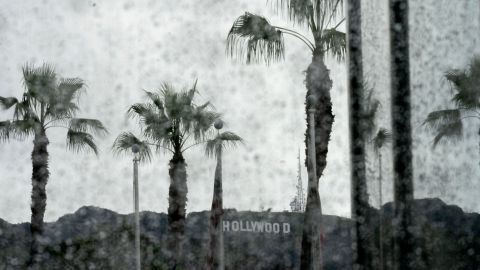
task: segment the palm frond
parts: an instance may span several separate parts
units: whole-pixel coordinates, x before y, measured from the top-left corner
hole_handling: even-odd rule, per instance
[[[185,92],[185,100],[186,104],[191,105],[193,102],[194,96],[195,98],[195,93],[198,93],[197,87],[198,79],[196,79],[192,87],[192,88]]]
[[[433,148],[435,148],[441,140],[445,138],[445,139],[455,141],[460,140],[463,134],[463,125],[462,121],[454,121],[456,122],[451,122],[446,124],[439,127],[437,131],[437,134],[434,139],[433,144]]]
[[[222,148],[226,149],[231,148],[235,148],[238,144],[239,143],[243,143],[244,141],[241,137],[232,132],[227,131],[217,135],[216,137],[206,142],[205,150],[205,154],[209,157],[218,157],[220,149]]]
[[[164,105],[162,101],[161,96],[157,93],[146,91],[145,92],[151,101],[157,108],[159,111],[163,112],[164,110]]]
[[[480,55],[475,55],[477,56],[474,56],[469,65],[470,72],[470,76],[475,79],[480,80]]]
[[[388,130],[384,128],[380,128],[377,133],[373,140],[373,144],[374,150],[376,153],[385,145],[388,143],[390,143],[392,139],[392,135],[391,134]]]
[[[138,103],[131,106],[128,112],[131,117],[137,117],[139,121],[143,128],[143,133],[145,137],[155,141],[159,144],[162,144],[170,139],[172,130],[172,121],[165,114],[163,110],[159,110],[157,105],[144,103]],[[164,102],[160,100],[163,103]]]
[[[13,118],[16,119],[21,119],[26,115],[32,115],[33,113],[30,107],[30,100],[26,97],[25,93],[24,96],[21,102],[19,102],[15,105]]]
[[[279,61],[284,59],[284,43],[282,31],[273,26],[263,17],[246,12],[235,21],[227,37],[227,54],[233,58],[237,58],[242,61],[246,58],[246,63],[254,63],[263,61],[268,64],[274,61]]]
[[[27,64],[22,68],[23,74],[24,84],[26,88],[28,95],[41,102],[45,103],[49,103],[52,98],[56,97],[56,92],[57,80],[55,70],[53,66],[48,64],[44,64],[40,67],[36,67]]]
[[[161,87],[161,91],[163,98],[165,108],[165,112],[170,119],[181,119],[185,112],[185,106],[189,106],[185,97],[186,96],[185,91],[181,92],[176,91],[173,85],[167,83],[163,83]]]
[[[277,13],[284,12],[286,13],[291,21],[301,24],[308,24],[310,19],[313,14],[313,4],[311,0],[275,0],[273,4],[274,9]]]
[[[205,145],[205,155],[208,157],[218,157],[220,150],[221,145],[221,141],[216,138],[210,140],[208,140]]]
[[[323,31],[322,38],[322,46],[325,53],[330,55],[334,57],[339,61],[344,60],[346,53],[346,45],[347,47],[346,38],[346,34],[337,30],[332,28],[333,29],[327,29]]]
[[[12,129],[11,125],[11,121],[0,121],[0,140],[3,141],[8,141],[10,138]]]
[[[14,97],[0,97],[0,108],[6,110],[10,108],[16,104],[18,103],[18,99]]]
[[[461,121],[461,111],[458,109],[448,109],[444,110],[440,110],[429,113],[426,119],[423,124],[424,125],[425,125],[429,128],[435,130],[439,130],[445,126],[450,124],[453,123]]]
[[[423,124],[429,128],[435,131],[436,135],[433,142],[433,147],[435,147],[443,138],[453,140],[457,140],[462,136],[463,132],[463,126],[461,112],[459,109],[449,109],[443,110],[436,111],[429,113],[426,119]]]
[[[170,141],[173,135],[173,124],[169,121],[153,121],[153,120],[144,125],[143,134],[145,137],[156,142],[159,146],[160,145],[165,148],[170,148]]]
[[[78,78],[62,78],[59,82],[57,88],[58,100],[63,103],[67,103],[72,102],[77,98],[78,98],[82,90],[86,89],[85,88],[85,83],[82,79]]]
[[[194,136],[195,141],[199,141],[204,139],[206,134],[210,130],[213,125],[215,121],[221,117],[221,114],[213,111],[205,110],[206,109],[200,110],[196,109],[192,116],[192,119],[191,124],[192,122],[191,129],[190,129]]]
[[[4,121],[0,122],[0,141],[7,141],[11,138],[19,140],[23,140],[30,136],[34,134],[37,123],[32,120],[16,120],[12,121]]]
[[[131,105],[127,111],[127,115],[132,118],[137,118],[141,119],[142,117],[146,117],[149,115],[157,113],[155,108],[152,104],[146,103],[137,103],[132,105]]]
[[[98,150],[93,137],[91,134],[85,132],[77,131],[76,131],[69,129],[67,133],[67,148],[75,152],[79,152],[83,151],[92,150],[97,156],[98,154]]]
[[[315,12],[315,16],[317,19],[317,23],[321,23],[319,21],[323,20],[324,27],[328,25],[329,21],[337,19],[337,15],[343,15],[343,0],[313,0],[313,3]],[[324,17],[326,18],[321,18]]]
[[[47,112],[47,116],[54,120],[60,118],[67,118],[74,117],[79,109],[77,105],[77,98],[79,97],[81,89],[84,89],[84,82],[79,78],[62,78],[56,87],[55,94],[50,100],[48,106]]]
[[[151,161],[151,151],[148,142],[138,139],[135,135],[130,132],[122,132],[116,139],[112,147],[113,151],[117,154],[132,154],[132,146],[136,144],[140,147],[139,155],[140,161],[144,162],[145,161]]]
[[[101,121],[100,121],[96,119],[76,118],[71,118],[70,121],[69,125],[69,129],[75,131],[93,133],[97,135],[104,135],[108,133],[107,129],[104,126]]]
[[[466,69],[454,69],[450,70],[445,73],[445,78],[451,83],[452,87],[455,91],[452,101],[460,108],[472,110],[476,110],[480,109],[480,57],[476,55],[471,61],[469,65]]]
[[[71,118],[75,116],[79,110],[79,108],[77,104],[73,102],[66,103],[58,102],[54,102],[48,106],[46,113],[46,116],[50,119],[56,121],[54,120],[65,118]]]

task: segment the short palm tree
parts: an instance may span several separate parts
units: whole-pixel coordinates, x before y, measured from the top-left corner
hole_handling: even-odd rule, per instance
[[[445,78],[450,82],[454,93],[452,100],[456,108],[452,109],[447,109],[430,112],[424,122],[427,127],[435,131],[436,134],[433,141],[433,147],[443,140],[457,140],[461,138],[463,134],[463,121],[468,118],[480,119],[480,56],[476,56],[471,61],[467,69],[456,69],[450,70],[445,74]]]
[[[383,147],[387,144],[391,142],[392,137],[390,132],[384,128],[380,128],[377,133],[373,139],[373,149],[377,156],[378,172],[378,180],[379,202],[379,259],[380,257],[379,264],[379,269],[383,269],[384,263],[383,240],[383,212],[382,208],[383,202],[382,171],[382,155],[381,151]]]
[[[7,141],[13,138],[23,140],[33,136],[32,166],[31,223],[30,228],[32,237],[29,267],[38,268],[38,262],[41,258],[41,240],[44,229],[44,218],[47,197],[46,188],[49,176],[48,163],[49,155],[47,148],[49,142],[47,130],[54,128],[66,128],[67,147],[74,151],[92,150],[95,154],[99,154],[92,134],[99,135],[105,134],[107,130],[99,120],[75,117],[79,109],[77,105],[79,93],[84,87],[84,83],[81,79],[75,78],[60,79],[52,66],[46,64],[37,68],[28,64],[23,67],[23,81],[25,89],[21,100],[14,97],[0,97],[0,106],[4,109],[13,108],[13,116],[11,120],[0,122],[0,139]]]
[[[279,0],[272,3],[275,9],[280,12],[285,11],[291,21],[307,28],[313,36],[313,42],[298,32],[283,27],[272,25],[264,17],[247,12],[235,21],[227,37],[227,51],[230,56],[245,59],[247,63],[258,62],[262,61],[266,63],[283,60],[284,54],[284,35],[292,36],[302,41],[312,53],[312,61],[306,70],[306,97],[313,94],[317,99],[315,107],[315,131],[317,140],[315,142],[317,179],[309,178],[307,201],[305,216],[305,224],[302,239],[301,269],[311,269],[315,263],[315,269],[320,269],[321,258],[315,259],[316,263],[309,259],[321,257],[311,253],[318,253],[320,249],[320,241],[312,235],[320,235],[314,231],[320,231],[320,226],[313,223],[318,223],[315,216],[322,211],[318,189],[318,181],[326,167],[328,148],[334,117],[332,110],[331,94],[332,82],[327,68],[325,64],[325,56],[329,55],[341,60],[345,57],[346,49],[346,35],[337,29],[344,20],[337,17],[343,15],[343,0]],[[309,115],[308,117],[309,102],[306,102],[307,128],[305,140],[307,157],[308,153]],[[308,174],[312,175],[311,167]],[[307,163],[307,169],[312,166]]]
[[[138,119],[142,130],[144,139],[137,138],[134,134],[127,132],[120,134],[115,141],[113,147],[118,152],[129,153],[133,144],[138,144],[140,148],[140,159],[144,161],[149,160],[151,155],[150,146],[154,147],[159,151],[172,153],[172,157],[169,163],[169,171],[170,181],[168,215],[168,231],[169,269],[181,266],[183,257],[182,248],[184,236],[187,198],[187,178],[186,163],[182,153],[193,146],[204,142],[213,124],[221,115],[211,110],[209,102],[199,106],[194,103],[194,98],[197,91],[195,82],[194,86],[189,90],[176,91],[172,85],[164,83],[157,92],[147,92],[148,102],[133,104],[128,111],[129,115]]]
[[[214,179],[214,189],[210,217],[210,224],[209,228],[210,236],[210,242],[207,261],[207,269],[212,270],[221,270],[225,269],[224,256],[224,243],[222,227],[223,219],[223,196],[222,181],[223,183],[222,174],[222,153],[224,148],[231,147],[235,147],[239,142],[243,142],[243,139],[234,133],[226,131],[221,133],[219,131],[214,138],[207,141],[206,146],[206,156],[215,156],[217,162]],[[223,123],[221,120],[217,120],[214,125],[217,130],[219,130],[223,127]]]

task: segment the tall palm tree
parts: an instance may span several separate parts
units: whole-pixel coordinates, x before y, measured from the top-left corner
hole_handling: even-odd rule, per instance
[[[330,55],[341,61],[344,57],[346,50],[346,39],[345,34],[337,29],[345,19],[337,17],[343,15],[343,0],[279,0],[272,3],[275,9],[279,12],[285,11],[291,21],[307,28],[313,36],[313,42],[300,33],[283,27],[272,25],[264,17],[247,12],[235,21],[227,37],[227,52],[230,56],[245,59],[247,63],[260,62],[268,63],[283,60],[284,54],[284,34],[294,37],[302,41],[312,53],[312,61],[306,70],[306,97],[313,94],[318,100],[314,102],[316,111],[314,116],[315,120],[315,132],[317,140],[315,142],[317,179],[309,178],[305,222],[313,223],[313,214],[321,211],[320,197],[314,181],[318,182],[326,166],[328,147],[334,119],[330,92],[332,85],[328,70],[325,64],[325,56]],[[302,241],[302,269],[309,269],[311,264],[308,259],[316,256],[311,256],[310,251],[320,248],[311,246],[313,242],[321,243],[311,237],[310,226],[304,226]],[[308,110],[311,104],[306,101],[307,129],[305,136],[306,151],[308,160],[308,147],[309,121]],[[312,175],[312,167],[306,162],[309,175]],[[315,230],[321,230],[318,225]]]
[[[220,133],[219,131],[215,137],[207,141],[206,146],[206,156],[215,156],[217,162],[214,179],[214,189],[210,217],[210,224],[209,228],[210,238],[210,242],[207,261],[207,269],[212,270],[222,270],[225,268],[224,257],[224,243],[222,227],[223,219],[223,196],[222,181],[223,183],[222,174],[222,153],[224,148],[236,146],[238,142],[243,142],[243,139],[234,133],[228,131]],[[224,126],[221,120],[217,120],[214,125],[216,129],[219,130]]]
[[[169,163],[169,171],[170,181],[168,215],[168,233],[169,269],[182,266],[182,246],[184,237],[187,195],[187,165],[183,156],[184,151],[196,145],[204,142],[214,122],[219,118],[220,114],[210,110],[210,102],[200,105],[194,104],[194,98],[197,91],[195,82],[194,86],[189,90],[176,91],[172,85],[164,83],[157,92],[146,92],[149,101],[142,103],[137,103],[131,106],[128,111],[129,115],[138,119],[143,133],[144,140],[137,138],[134,134],[127,132],[120,134],[115,141],[113,147],[118,152],[129,153],[133,144],[138,144],[140,148],[140,159],[146,161],[150,159],[151,153],[150,146],[155,147],[157,151],[170,152],[172,157]]]
[[[33,171],[32,176],[31,211],[31,220],[30,229],[32,237],[28,267],[39,268],[41,244],[44,227],[44,217],[47,196],[46,187],[49,176],[48,163],[49,155],[47,148],[49,142],[47,130],[54,128],[66,128],[67,147],[74,151],[92,150],[95,154],[99,154],[92,134],[99,135],[105,134],[107,130],[99,120],[75,117],[80,108],[77,106],[79,93],[84,87],[84,82],[78,78],[58,78],[53,66],[45,64],[37,68],[28,64],[23,67],[23,82],[25,89],[21,100],[14,97],[0,97],[0,107],[5,110],[13,108],[13,115],[12,119],[0,122],[0,139],[7,141],[13,138],[23,140],[33,136],[33,150],[31,155]]]
[[[466,69],[453,69],[446,72],[445,77],[451,84],[454,94],[451,100],[454,104],[455,108],[434,111],[429,113],[423,124],[429,128],[434,130],[436,134],[433,141],[433,147],[435,147],[443,140],[457,140],[461,138],[463,134],[463,121],[468,118],[476,119],[480,119],[480,56],[476,56],[471,61],[469,65]],[[480,136],[480,128],[479,133]]]
[[[384,128],[380,128],[373,139],[373,149],[377,156],[378,172],[378,180],[379,202],[379,269],[382,270],[384,265],[383,239],[383,212],[382,208],[383,202],[382,189],[383,191],[382,184],[382,156],[381,149],[387,144],[391,142],[391,133]]]

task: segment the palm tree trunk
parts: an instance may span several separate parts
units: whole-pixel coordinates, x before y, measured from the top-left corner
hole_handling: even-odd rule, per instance
[[[186,213],[187,191],[188,193],[187,184],[186,164],[181,152],[179,153],[175,153],[169,164],[170,167],[169,172],[170,179],[168,217],[168,252],[169,262],[168,260],[169,269],[176,269],[183,265],[183,257],[182,246],[184,241],[184,237]]]
[[[210,246],[209,253],[207,261],[207,270],[223,270],[225,266],[224,265],[224,246],[222,226],[223,220],[223,202],[222,179],[222,150],[221,145],[219,145],[216,168],[215,172],[214,187],[213,197],[210,216],[210,225],[209,229],[210,233]]]
[[[369,226],[371,224],[370,213],[370,206],[368,202],[368,195],[366,175],[365,148],[365,125],[363,124],[365,120],[362,115],[364,111],[362,99],[364,89],[363,68],[361,1],[348,0],[348,22],[347,26],[348,46],[348,80],[349,102],[350,147],[351,169],[351,188],[352,192],[351,200],[352,218],[354,222],[353,240],[356,244],[353,251],[354,257],[354,269],[372,269],[372,251],[374,242],[372,241]]]
[[[405,270],[414,269],[415,259],[415,246],[413,234],[411,230],[413,223],[412,214],[414,193],[413,182],[412,146],[411,113],[410,99],[411,95],[410,86],[409,45],[409,15],[408,0],[390,0],[390,29],[391,63],[391,100],[393,156],[394,186],[395,215],[394,238],[397,269]]]
[[[378,269],[383,270],[384,265],[383,244],[383,210],[382,205],[383,207],[382,188],[382,156],[380,152],[378,154],[379,174],[378,180],[379,188],[379,258],[380,256],[379,264],[380,264]]]
[[[31,236],[30,257],[28,263],[28,269],[40,269],[40,265],[42,254],[41,240],[44,230],[44,217],[46,206],[46,201],[47,197],[46,192],[46,187],[49,176],[48,165],[48,155],[47,146],[49,143],[44,128],[35,134],[35,137],[33,142],[34,146],[31,156],[32,162],[32,182],[31,205],[31,222],[30,226]]]
[[[316,250],[320,253],[321,238],[322,232],[322,215],[321,202],[318,187],[319,179],[323,173],[327,163],[328,144],[330,139],[334,117],[332,111],[332,105],[330,93],[332,82],[329,76],[329,71],[324,63],[323,55],[320,53],[314,53],[312,61],[307,70],[306,84],[307,90],[307,97],[314,94],[317,98],[314,118],[315,122],[315,133],[316,171],[316,178],[313,174],[312,164],[308,162],[310,154],[309,148],[310,118],[308,111],[309,107],[307,103],[307,129],[305,142],[306,144],[307,167],[309,176],[306,209],[304,216],[304,223],[302,235],[301,269],[320,269],[321,265],[312,265],[312,258],[316,258],[320,255],[311,253]]]

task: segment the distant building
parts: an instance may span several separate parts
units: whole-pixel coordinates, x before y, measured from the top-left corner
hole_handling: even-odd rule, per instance
[[[303,188],[303,183],[301,175],[301,164],[300,151],[299,149],[298,158],[298,171],[297,182],[296,189],[297,187],[297,192],[294,198],[291,202],[290,205],[292,213],[293,212],[304,212],[305,210],[306,203],[305,194]]]

